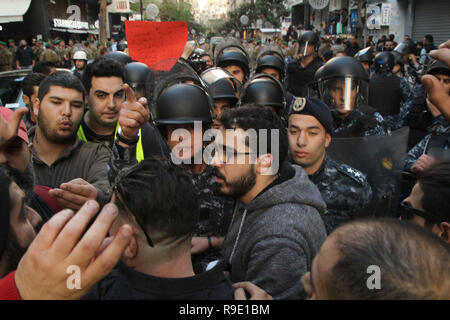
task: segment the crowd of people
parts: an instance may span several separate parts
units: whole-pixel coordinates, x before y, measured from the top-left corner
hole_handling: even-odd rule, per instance
[[[186,44],[181,58],[158,69],[132,60],[123,43],[114,43],[108,48],[97,48],[98,55],[54,40],[40,56],[22,85],[25,107],[14,111],[0,106],[0,128],[0,299],[175,299],[179,300],[288,299],[450,299],[450,40],[436,48],[428,35],[422,51],[410,38],[391,46],[392,39],[363,47],[355,34],[345,43],[341,39],[327,40],[315,32],[290,30],[288,41],[276,39],[266,44],[228,39],[218,43]],[[83,286],[74,289],[67,286],[68,267],[77,267]],[[16,68],[31,66],[17,58]],[[61,57],[56,60],[57,50],[53,45],[60,47]],[[69,71],[56,71],[56,67],[73,68]]]

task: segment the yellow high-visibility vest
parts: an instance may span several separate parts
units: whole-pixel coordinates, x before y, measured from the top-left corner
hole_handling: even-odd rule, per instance
[[[144,153],[142,143],[142,138],[141,129],[139,129],[139,134],[138,132],[139,138],[136,148],[136,158],[138,162],[141,162],[144,158]],[[83,130],[82,125],[80,125],[77,134],[79,139],[83,141],[87,142],[87,139]],[[115,130],[114,139],[116,139],[119,126],[118,122]]]

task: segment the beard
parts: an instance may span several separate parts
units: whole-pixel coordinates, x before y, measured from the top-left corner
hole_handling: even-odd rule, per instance
[[[214,183],[214,187],[216,188],[217,192],[227,196],[229,196],[235,199],[239,199],[246,194],[253,188],[256,183],[256,174],[254,170],[254,165],[251,165],[247,173],[248,174],[243,175],[234,181],[228,181],[215,167],[214,174],[225,181],[222,184],[218,183]],[[223,191],[221,187],[224,185],[228,187],[228,191]]]
[[[13,168],[6,164],[7,173],[12,179],[19,187],[19,188],[23,190],[25,194],[27,203],[31,203],[30,202],[34,195],[34,179],[35,177],[34,173],[34,169],[31,161],[27,169],[23,172],[14,168]]]
[[[20,246],[16,236],[11,228],[9,228],[7,243],[5,250],[2,257],[5,257],[6,265],[5,270],[5,274],[0,276],[0,278],[4,276],[17,269],[18,264],[25,253],[27,249]]]
[[[79,123],[74,125],[74,123],[69,120],[71,125],[72,125],[73,131],[69,134],[65,136],[59,135],[56,130],[52,130],[52,124],[48,122],[48,121],[43,114],[41,109],[38,114],[37,121],[39,128],[46,139],[51,142],[57,144],[64,144],[72,141],[76,138],[78,128],[81,122],[81,118]],[[66,120],[61,118],[57,120],[59,121]]]

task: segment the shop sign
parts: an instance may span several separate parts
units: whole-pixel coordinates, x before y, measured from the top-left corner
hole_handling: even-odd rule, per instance
[[[52,20],[54,29],[55,28],[75,29],[81,30],[82,29],[88,30],[89,28],[89,23],[87,22],[72,20],[61,19],[57,18],[53,18]]]

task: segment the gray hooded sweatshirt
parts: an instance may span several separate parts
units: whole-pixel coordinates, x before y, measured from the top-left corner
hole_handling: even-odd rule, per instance
[[[250,281],[265,290],[275,299],[298,299],[305,298],[304,288],[301,284],[301,277],[311,269],[312,261],[326,237],[326,231],[320,214],[324,213],[326,206],[317,187],[310,181],[302,167],[296,166],[284,165],[281,176],[291,173],[292,177],[272,186],[261,193],[247,205],[238,202],[234,215],[223,245],[223,259],[230,264],[230,278],[232,282]]]

